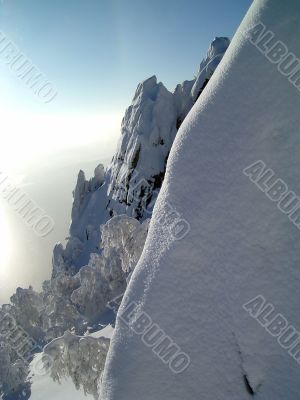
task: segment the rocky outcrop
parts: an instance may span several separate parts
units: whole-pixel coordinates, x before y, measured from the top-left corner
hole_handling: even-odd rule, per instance
[[[95,176],[90,180],[86,180],[84,172],[80,171],[75,189],[73,193],[74,199],[72,211],[72,221],[70,229],[70,234],[65,250],[61,244],[55,246],[53,260],[53,277],[63,270],[69,273],[76,273],[80,268],[88,263],[90,254],[99,252],[100,232],[100,225],[106,223],[108,219],[116,215],[125,214],[139,220],[144,220],[151,217],[152,210],[163,181],[169,154],[178,129],[209,81],[222,58],[230,42],[228,38],[216,38],[212,42],[195,78],[178,85],[172,93],[154,76],[139,84],[137,88],[131,104],[126,111],[121,126],[121,134],[116,153],[105,173],[103,166],[99,165],[95,170]]]
[[[148,218],[164,177],[168,156],[177,131],[188,113],[208,82],[222,58],[230,42],[228,38],[215,38],[209,48],[207,55],[200,65],[199,71],[195,79],[178,85],[173,93],[169,92],[162,83],[157,83],[157,78],[154,76],[139,84],[131,105],[126,111],[122,124],[121,136],[117,151],[108,170],[108,177],[109,181],[108,192],[109,199],[108,208],[111,216],[121,213],[125,213],[138,219]]]

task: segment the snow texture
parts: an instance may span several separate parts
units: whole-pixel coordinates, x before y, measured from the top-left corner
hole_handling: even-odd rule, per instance
[[[165,180],[156,204],[144,250],[132,277],[120,308],[104,374],[101,400],[183,400],[246,400],[254,397],[259,400],[294,400],[300,397],[300,366],[278,343],[275,337],[270,334],[242,308],[244,304],[262,294],[296,329],[300,329],[299,295],[300,279],[300,231],[276,205],[243,174],[243,169],[260,159],[275,171],[296,194],[300,195],[300,143],[299,138],[300,116],[300,92],[250,41],[245,33],[261,22],[276,35],[274,41],[280,40],[299,57],[300,53],[300,1],[258,0],[253,3],[217,70],[178,132],[168,162]],[[133,300],[138,306],[130,316],[135,322],[143,311],[190,356],[191,363],[182,374],[174,374],[124,321],[126,308]],[[171,203],[190,224],[191,230],[182,240],[171,242],[158,220],[166,205]]]

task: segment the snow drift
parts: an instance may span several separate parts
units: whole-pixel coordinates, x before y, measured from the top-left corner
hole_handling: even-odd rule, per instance
[[[271,170],[275,171],[293,193],[300,195],[300,143],[299,139],[300,113],[299,71],[296,57],[300,55],[300,3],[296,0],[259,0],[254,2],[233,40],[220,65],[193,109],[183,123],[175,139],[167,165],[166,176],[155,209],[144,251],[132,277],[118,314],[116,329],[109,352],[104,374],[102,393],[102,400],[171,400],[178,399],[245,400],[253,397],[266,400],[295,400],[300,394],[300,367],[295,359],[298,340],[285,340],[285,348],[277,342],[278,331],[282,332],[286,322],[300,330],[299,294],[300,280],[300,234],[298,229],[276,205],[274,198],[283,191],[272,177]],[[157,339],[156,346],[166,337],[190,358],[190,362],[180,374],[171,370],[166,347],[163,355],[144,335],[154,326]],[[191,226],[190,232],[180,241],[172,241],[160,218],[167,204],[171,204]],[[258,165],[245,171],[253,181],[259,179],[269,196],[265,195],[242,171],[260,159],[270,169],[258,170]],[[278,60],[285,55],[289,57],[279,71]],[[268,308],[260,301],[263,297],[269,304]],[[257,302],[245,306],[254,297]]]

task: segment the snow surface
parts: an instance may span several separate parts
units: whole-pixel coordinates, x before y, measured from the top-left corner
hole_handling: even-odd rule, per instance
[[[77,390],[76,389],[71,379],[67,379],[62,381],[61,383],[55,382],[52,379],[49,375],[45,374],[46,375],[35,375],[32,379],[31,393],[30,400],[84,400],[82,399],[92,400],[94,399],[92,395],[84,395],[83,391]],[[36,360],[37,361],[40,356],[42,355],[38,354]]]
[[[105,338],[111,339],[114,331],[114,327],[113,329],[112,325],[109,324],[102,329],[96,332],[90,334],[89,336],[96,338],[104,337]]]
[[[300,366],[261,325],[245,312],[242,305],[261,293],[296,329],[300,330],[299,294],[300,280],[300,231],[241,171],[257,160],[262,160],[281,177],[296,194],[300,195],[300,143],[299,138],[300,116],[300,93],[243,34],[261,21],[299,57],[300,53],[300,1],[260,0],[254,2],[216,72],[207,86],[205,91],[181,126],[171,151],[165,179],[155,209],[144,251],[132,277],[121,306],[104,374],[101,400],[195,400],[244,400],[252,398],[268,400],[297,400],[300,393]],[[141,336],[134,333],[132,327],[142,310],[192,359],[189,367],[180,374],[174,374],[141,340]],[[172,241],[159,218],[167,204],[171,204],[190,223],[191,231],[180,241]],[[121,322],[126,316],[126,308],[133,300],[138,306],[129,326]]]

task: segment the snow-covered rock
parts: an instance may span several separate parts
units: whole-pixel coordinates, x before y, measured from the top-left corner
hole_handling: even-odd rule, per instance
[[[147,218],[151,212],[164,178],[167,160],[177,131],[184,119],[203,90],[222,58],[230,42],[228,38],[215,38],[209,48],[206,58],[201,62],[199,71],[196,78],[191,81],[186,81],[177,86],[174,93],[169,92],[162,83],[157,83],[157,78],[154,76],[139,84],[131,105],[126,111],[122,124],[121,136],[117,151],[108,170],[109,182],[109,208],[111,215],[125,212],[136,219]]]
[[[300,120],[299,65],[300,1],[256,0],[234,38],[219,67],[178,132],[169,157],[165,180],[155,207],[146,244],[140,260],[134,271],[118,314],[116,328],[104,373],[102,396],[103,400],[165,400],[246,400],[251,398],[267,400],[294,400],[300,397],[299,345],[300,315],[299,309],[300,260],[299,210],[297,200],[294,223],[286,216],[292,209],[287,203],[285,212],[280,211],[277,201],[288,186],[290,195],[300,194],[300,149],[299,132]],[[172,242],[159,219],[167,204],[171,204],[190,225],[190,232],[181,240]],[[289,50],[289,63],[281,64],[281,73],[277,64]],[[256,167],[245,169],[257,161]],[[272,179],[272,170],[277,172]],[[292,327],[286,335],[288,325]],[[182,355],[176,359],[177,351]]]
[[[206,58],[201,62],[197,77],[191,91],[191,96],[194,103],[203,91],[208,82],[212,76],[216,68],[222,59],[230,43],[229,39],[225,37],[220,37],[214,39],[209,48]]]
[[[167,160],[178,129],[186,116],[203,90],[222,58],[229,44],[229,38],[215,38],[210,46],[207,55],[201,63],[195,79],[178,84],[173,94],[167,88],[153,76],[138,85],[131,104],[126,111],[121,125],[121,135],[115,156],[105,172],[101,164],[95,169],[95,175],[91,180],[87,180],[83,171],[79,172],[77,183],[73,193],[74,199],[72,211],[72,221],[70,229],[70,234],[65,250],[60,243],[56,245],[53,255],[53,277],[64,270],[75,273],[83,266],[87,264],[91,253],[96,253],[100,251],[98,244],[101,238],[100,225],[105,223],[114,215],[126,214],[131,217],[141,220],[151,217],[153,208],[164,178]]]
[[[167,158],[176,134],[176,109],[173,94],[168,91],[162,83],[157,83],[157,78],[154,76],[138,85],[132,104],[126,111],[122,124],[121,138],[117,152],[109,169],[110,182],[109,187],[109,208],[112,214],[126,213],[135,218],[142,218],[146,209],[152,198],[153,191],[160,188],[163,180]]]
[[[81,169],[79,172],[76,186],[73,192],[73,198],[72,217],[72,221],[76,220],[79,216],[83,208],[88,197],[88,194],[93,192],[99,188],[104,182],[105,176],[104,165],[100,164],[95,168],[94,175],[90,180],[86,180],[84,172]]]

